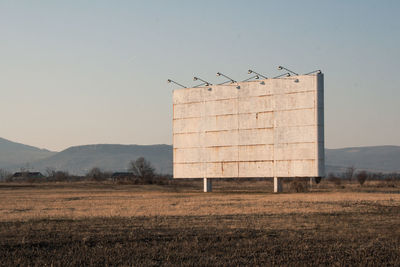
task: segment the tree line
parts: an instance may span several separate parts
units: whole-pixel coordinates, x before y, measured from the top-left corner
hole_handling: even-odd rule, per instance
[[[346,180],[350,182],[356,181],[357,182],[362,186],[367,180],[382,181],[383,180],[387,181],[391,181],[400,180],[400,173],[395,172],[391,173],[374,172],[370,172],[365,170],[358,170],[353,166],[351,166],[347,168],[341,173],[334,173],[332,172],[327,175],[328,180],[338,183],[339,183],[343,180]]]
[[[61,171],[48,167],[42,177],[29,177],[28,175],[30,172],[25,169],[21,169],[19,178],[13,177],[13,174],[5,170],[0,168],[0,181],[53,181],[80,181],[84,180],[93,181],[101,181],[110,180],[122,182],[128,182],[138,184],[167,183],[172,177],[171,175],[160,174],[156,172],[151,162],[142,157],[140,157],[135,160],[130,161],[127,167],[127,172],[109,172],[101,170],[99,167],[94,167],[87,172],[84,176],[71,175],[66,171]],[[369,172],[364,170],[357,170],[354,166],[350,166],[341,173],[329,173],[326,177],[328,180],[336,183],[340,183],[344,180],[351,182],[355,181],[362,185],[368,180],[380,180],[391,181],[400,180],[400,173]]]
[[[45,173],[40,175],[32,176],[32,172],[23,169],[19,172],[13,174],[3,169],[0,169],[0,181],[32,181],[30,182],[39,181],[85,181],[83,180],[92,181],[104,181],[109,180],[139,184],[167,183],[173,176],[157,173],[151,162],[143,157],[140,157],[135,160],[130,161],[127,167],[127,172],[110,172],[101,170],[99,167],[94,167],[87,172],[85,176],[72,175],[67,171],[61,171],[50,167],[46,168]],[[14,174],[18,173],[18,177]]]

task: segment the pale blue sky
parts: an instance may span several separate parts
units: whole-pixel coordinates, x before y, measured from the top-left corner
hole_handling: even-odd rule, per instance
[[[165,82],[168,77],[187,85],[194,85],[192,78],[195,74],[215,82],[220,80],[214,75],[218,70],[239,80],[247,78],[247,69],[252,68],[267,75],[279,75],[276,65],[282,65],[302,73],[321,68],[325,74],[325,135],[327,148],[374,145],[400,145],[400,82],[397,77],[400,67],[400,1],[361,1],[57,1],[0,1],[0,87],[1,93],[0,116],[0,137],[56,151],[75,145],[102,143],[141,144],[172,143],[171,127],[172,113],[171,92],[174,87]]]

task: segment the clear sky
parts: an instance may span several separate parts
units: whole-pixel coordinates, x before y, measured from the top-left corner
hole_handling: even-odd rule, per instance
[[[239,80],[248,77],[247,70],[251,68],[268,76],[281,74],[275,67],[282,65],[301,73],[321,68],[325,74],[325,139],[327,148],[375,145],[400,145],[400,81],[397,77],[400,69],[400,1],[187,1],[4,1],[0,2],[0,137],[27,144],[58,151],[74,145],[103,143],[144,144],[172,143],[172,86],[165,82],[168,77],[187,85],[193,85],[192,76],[197,75],[213,82],[221,81],[214,75],[219,70]]]

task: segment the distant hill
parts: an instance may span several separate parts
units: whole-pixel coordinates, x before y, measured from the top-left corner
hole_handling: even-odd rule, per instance
[[[45,171],[49,167],[70,172],[71,174],[84,175],[93,167],[98,167],[105,171],[125,171],[130,161],[142,156],[151,162],[159,173],[172,174],[173,148],[169,145],[122,145],[108,144],[88,145],[72,147],[58,153],[34,147],[16,143],[0,138],[0,168],[4,168],[10,171],[15,171],[29,164],[32,170],[41,171]],[[326,173],[333,172],[343,172],[348,166],[353,166],[358,170],[363,169],[371,171],[384,172],[400,172],[400,146],[373,146],[371,147],[357,147],[337,149],[326,149]]]
[[[139,157],[144,157],[151,162],[158,172],[165,174],[172,174],[172,146],[166,145],[125,145],[103,144],[96,145],[89,145],[72,147],[58,153],[47,158],[32,163],[32,166],[37,170],[41,170],[42,171],[49,167],[59,170],[69,171],[71,174],[84,175],[93,167],[98,167],[105,171],[125,171],[128,167],[129,162],[138,158]]]
[[[44,149],[39,149],[39,148],[14,142],[7,140],[3,138],[0,138],[0,168],[8,168],[12,165],[19,168],[26,167],[26,165],[39,160],[49,157],[57,153]]]
[[[353,166],[357,169],[369,170],[370,171],[393,172],[400,172],[400,146],[372,146],[368,147],[354,147],[338,149],[325,149],[326,161],[326,171],[340,172],[344,170],[348,167]]]

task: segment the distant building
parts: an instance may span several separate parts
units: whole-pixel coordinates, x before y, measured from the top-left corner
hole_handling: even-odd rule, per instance
[[[25,179],[30,178],[37,179],[44,178],[44,175],[39,172],[16,172],[10,177],[14,180]]]

